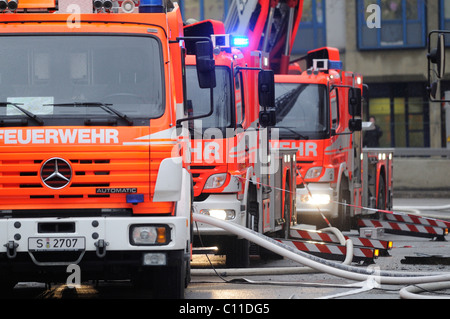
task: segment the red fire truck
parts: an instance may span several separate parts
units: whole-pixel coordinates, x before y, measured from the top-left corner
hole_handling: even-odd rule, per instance
[[[324,48],[311,51],[301,61],[301,66],[288,63],[303,11],[303,0],[252,0],[243,5],[234,0],[225,22],[228,32],[241,32],[249,36],[251,49],[263,51],[263,68],[273,69],[275,73],[276,91],[276,127],[280,140],[272,140],[272,146],[281,148],[285,147],[298,149],[297,158],[297,202],[298,222],[307,222],[308,215],[320,218],[314,223],[323,221],[327,216],[332,219],[333,225],[342,228],[349,228],[351,218],[361,214],[375,212],[369,208],[377,207],[381,209],[392,207],[392,150],[362,150],[361,127],[366,127],[362,123],[361,105],[364,88],[362,76],[351,72],[343,71],[338,49]]]
[[[351,227],[351,218],[363,214],[376,212],[372,208],[384,209],[392,207],[392,152],[388,150],[364,150],[362,146],[362,123],[363,79],[361,75],[343,70],[338,49],[326,47],[310,51],[306,57],[300,61],[302,65],[300,74],[276,75],[276,99],[277,121],[276,127],[279,131],[280,140],[271,142],[280,147],[298,148],[297,161],[297,210],[299,222],[311,221],[306,217],[316,217],[315,224],[327,218],[332,225],[345,231]]]
[[[192,135],[191,152],[191,169],[194,181],[194,211],[205,214],[250,228],[263,233],[273,233],[285,227],[284,218],[290,222],[295,198],[287,189],[286,185],[294,185],[295,167],[289,159],[295,152],[275,153],[271,158],[268,140],[262,130],[267,113],[260,110],[260,106],[272,106],[274,94],[270,103],[265,102],[264,94],[260,94],[264,86],[274,88],[272,71],[263,71],[261,67],[261,53],[255,50],[251,51],[244,47],[248,45],[248,38],[226,35],[222,22],[209,20],[185,26],[185,35],[191,37],[209,37],[213,43],[217,85],[213,92],[214,107],[211,111],[210,116],[199,121],[190,121],[189,126]],[[196,238],[196,247],[218,247],[218,253],[227,255],[227,266],[246,267],[249,262],[249,242],[232,235],[223,230],[204,224],[199,224]],[[197,114],[207,113],[210,108],[208,91],[200,88],[195,80],[195,59],[187,43],[187,101],[195,112],[191,115],[195,118]],[[273,171],[262,172],[263,158],[271,159]],[[271,183],[278,183],[273,192],[267,191]],[[272,74],[272,81],[265,83],[265,77]],[[280,205],[277,206],[276,195]]]
[[[185,100],[184,73],[183,21],[178,6],[170,1],[141,1],[138,8],[133,1],[42,0],[38,1],[28,0],[0,2],[0,37],[2,55],[9,61],[0,66],[0,77],[3,85],[0,101],[0,292],[6,292],[19,281],[63,281],[69,276],[65,269],[71,264],[79,265],[81,280],[131,279],[150,289],[155,288],[155,297],[182,298],[190,276],[192,206],[190,193],[192,180],[185,154],[179,153],[189,136],[178,136],[176,132],[177,122],[188,117],[183,108]],[[207,85],[214,73],[209,60],[211,45],[199,42],[197,58],[205,62],[198,67],[200,77]]]

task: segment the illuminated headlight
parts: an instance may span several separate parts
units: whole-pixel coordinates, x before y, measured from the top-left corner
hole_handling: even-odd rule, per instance
[[[312,194],[312,196],[311,196],[308,194],[303,194],[305,195],[300,195],[300,199],[301,203],[305,203],[305,204],[318,206],[322,205],[326,205],[330,203],[331,200],[330,195],[324,194]]]
[[[170,240],[169,236],[170,232],[167,226],[159,225],[132,225],[130,229],[130,243],[133,245],[160,245],[167,244]]]
[[[203,209],[199,212],[202,214],[208,215],[215,218],[222,220],[231,220],[235,218],[236,217],[236,213],[235,210],[227,209]]]
[[[223,173],[219,174],[215,174],[210,176],[207,180],[205,184],[204,189],[212,189],[219,188],[223,186],[227,178],[227,174],[226,173]]]
[[[312,179],[320,177],[320,176],[322,173],[322,167],[311,167],[307,172],[304,178],[307,179]]]

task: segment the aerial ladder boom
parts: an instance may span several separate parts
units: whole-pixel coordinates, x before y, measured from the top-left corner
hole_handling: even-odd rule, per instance
[[[289,64],[292,47],[294,43],[303,12],[303,0],[249,0],[245,4],[238,0],[233,0],[225,21],[225,26],[227,33],[245,35],[249,37],[250,43],[249,50],[261,50],[263,59],[263,67],[274,70],[275,73],[284,74],[288,73]]]

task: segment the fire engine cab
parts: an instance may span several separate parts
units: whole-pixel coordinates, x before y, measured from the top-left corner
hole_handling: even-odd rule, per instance
[[[66,271],[68,265],[78,264],[82,280],[128,279],[154,291],[154,297],[182,298],[190,276],[192,221],[191,199],[192,177],[184,155],[180,151],[189,140],[189,135],[177,135],[177,121],[187,117],[184,106],[185,89],[183,20],[178,6],[170,1],[156,0],[143,0],[138,4],[129,0],[114,2],[107,0],[41,0],[1,0],[0,5],[0,52],[7,62],[0,65],[0,210],[0,290],[7,293],[18,281],[63,282],[69,275]],[[206,62],[203,69],[199,68],[199,78],[209,78],[215,75],[208,67],[210,45],[196,56]]]

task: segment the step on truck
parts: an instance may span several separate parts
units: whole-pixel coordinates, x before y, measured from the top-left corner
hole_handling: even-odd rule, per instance
[[[22,0],[2,0],[0,4],[0,31],[1,53],[8,61],[0,66],[2,89],[0,100],[0,288],[4,294],[19,281],[55,282],[66,281],[68,265],[78,264],[82,280],[100,280],[129,279],[143,287],[152,289],[154,297],[182,298],[190,276],[192,225],[192,177],[184,155],[180,150],[189,137],[176,133],[177,121],[187,117],[184,98],[184,58],[183,22],[178,6],[168,1],[141,0],[139,5],[132,1],[44,0],[40,1]],[[206,66],[200,73],[208,77],[211,73]]]

